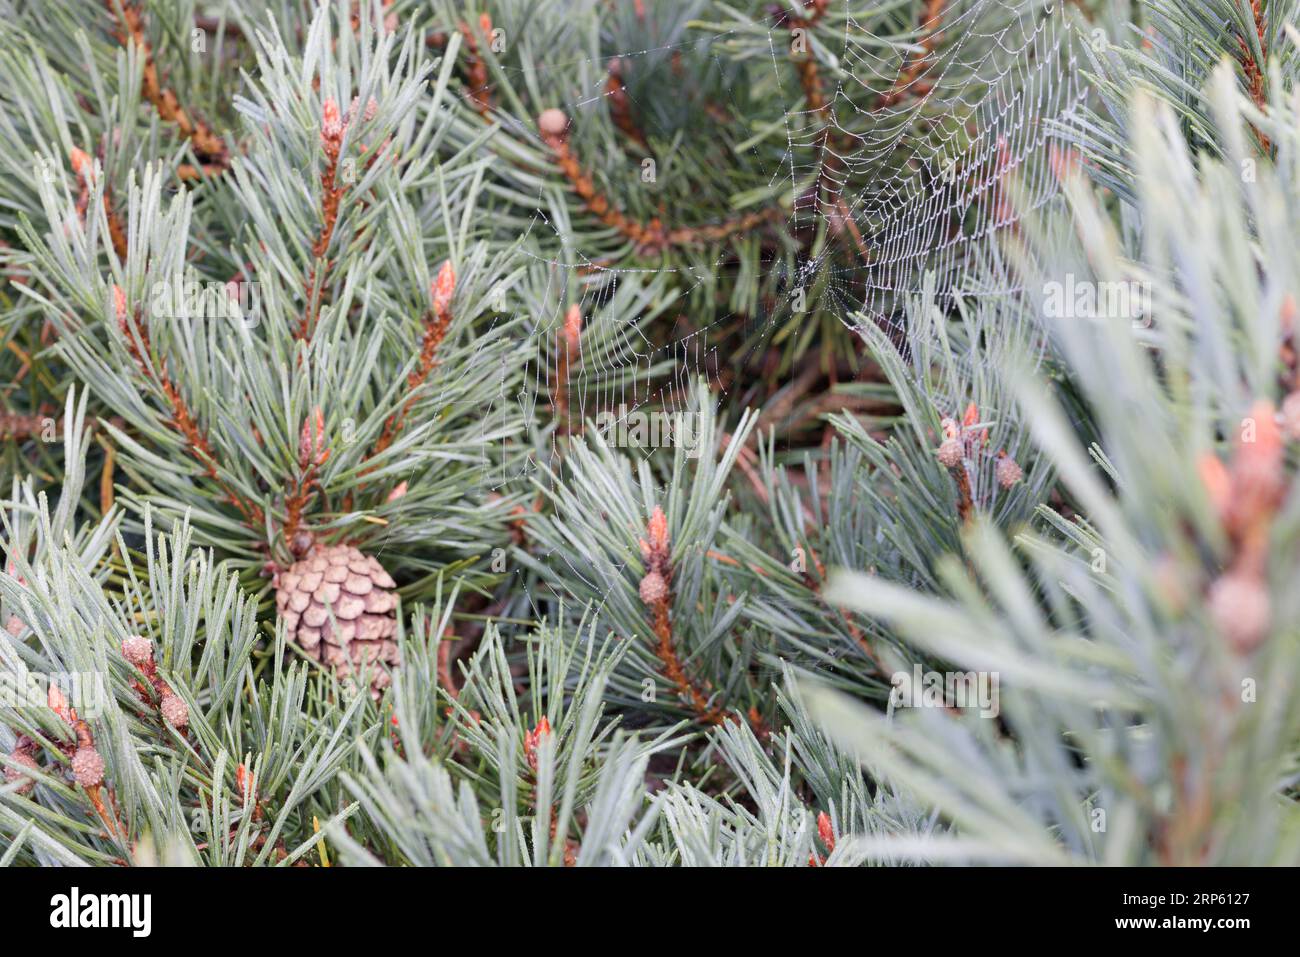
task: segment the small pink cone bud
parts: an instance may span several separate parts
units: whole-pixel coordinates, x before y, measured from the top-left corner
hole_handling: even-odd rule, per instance
[[[121,647],[122,654],[129,662],[138,667],[142,667],[152,661],[153,657],[152,643],[145,636],[135,635],[123,640]]]
[[[299,456],[300,465],[304,468],[313,465],[319,466],[328,459],[330,452],[325,446],[324,437],[325,424],[322,410],[317,406],[304,422],[300,433]]]
[[[456,272],[451,262],[448,260],[443,262],[431,287],[431,293],[432,305],[435,316],[442,321],[447,321],[450,316],[450,305],[455,289],[457,278]]]
[[[937,456],[940,463],[947,468],[955,468],[961,464],[964,456],[962,444],[957,438],[948,438],[943,441],[938,449]]]
[[[39,766],[35,759],[23,751],[16,751],[7,755],[8,764],[4,769],[4,780],[8,783],[23,780],[21,784],[16,788],[16,793],[22,795],[29,794],[35,787],[37,781],[21,769],[26,768],[38,771]]]
[[[17,637],[21,634],[25,627],[22,619],[15,615],[11,615],[7,620],[5,625],[5,629],[12,637]]]
[[[1013,458],[1004,453],[997,459],[996,472],[996,478],[1000,486],[1004,489],[1009,489],[1019,482],[1023,476],[1023,470]]]
[[[173,693],[165,693],[162,697],[160,703],[160,712],[167,723],[179,729],[185,728],[188,724],[189,716],[188,707],[182,699]]]
[[[577,353],[579,346],[583,323],[583,318],[580,308],[575,304],[568,309],[564,323],[564,336],[570,352]]]
[[[1247,653],[1257,647],[1267,634],[1271,619],[1270,599],[1264,583],[1256,577],[1240,573],[1228,573],[1217,580],[1209,591],[1209,610],[1215,623],[1238,653]]]
[[[334,98],[329,97],[323,102],[321,135],[322,145],[328,149],[340,140],[343,132],[343,123],[338,104]]]
[[[569,119],[563,111],[552,108],[540,113],[537,122],[539,132],[545,142],[553,147],[564,140],[569,126]]]
[[[824,812],[819,812],[817,819],[817,823],[818,835],[821,841],[828,851],[833,851],[835,847],[836,841],[832,822],[829,816]]]
[[[1197,470],[1201,481],[1212,504],[1221,521],[1225,518],[1230,508],[1232,493],[1232,482],[1226,467],[1220,459],[1212,453],[1204,453],[1197,459]]]
[[[389,492],[386,501],[390,503],[397,501],[404,497],[408,490],[408,485],[407,481],[403,480]]]
[[[103,781],[105,768],[103,759],[97,750],[92,747],[80,747],[74,754],[71,761],[71,765],[75,782],[84,788],[98,787]]]
[[[653,605],[664,600],[668,594],[667,585],[663,577],[659,572],[651,571],[644,576],[639,585],[639,593],[643,602],[648,605]]]
[[[128,311],[127,299],[125,293],[120,286],[114,284],[112,287],[112,294],[116,319],[120,326],[125,328]]]
[[[1240,441],[1237,446],[1231,467],[1233,520],[1243,529],[1258,519],[1272,512],[1281,498],[1285,487],[1284,460],[1285,453],[1274,407],[1267,400],[1254,403],[1249,412],[1249,418],[1254,424],[1254,441]]]
[[[69,153],[71,169],[79,176],[90,173],[93,167],[90,157],[81,149],[73,147]]]
[[[62,718],[70,714],[68,703],[66,698],[59,687],[51,682],[48,689],[47,700],[49,708],[61,716]]]
[[[665,514],[660,506],[656,506],[647,524],[648,541],[652,551],[662,553],[667,552],[670,542],[667,522]]]
[[[526,732],[524,741],[526,758],[531,769],[536,770],[538,762],[537,750],[544,736],[552,734],[548,718],[543,716],[532,731]]]

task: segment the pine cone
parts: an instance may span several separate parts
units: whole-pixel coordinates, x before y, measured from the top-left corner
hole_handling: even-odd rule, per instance
[[[310,655],[328,665],[345,684],[363,666],[370,668],[374,696],[391,681],[383,667],[397,665],[395,583],[375,558],[367,556],[351,545],[316,546],[303,558],[275,577],[277,610],[285,623],[289,638]]]

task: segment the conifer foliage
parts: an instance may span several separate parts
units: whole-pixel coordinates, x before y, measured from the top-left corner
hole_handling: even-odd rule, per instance
[[[1300,628],[1300,359],[1300,163],[1300,10],[1294,0],[1087,0],[1074,4],[993,0],[626,0],[46,0],[0,0],[0,860],[3,865],[840,866],[872,864],[1294,864],[1300,861]]]

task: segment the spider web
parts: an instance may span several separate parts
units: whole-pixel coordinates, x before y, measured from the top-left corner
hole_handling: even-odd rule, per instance
[[[1047,147],[1054,130],[1068,124],[1083,96],[1060,4],[998,0],[927,0],[922,21],[896,35],[899,22],[855,0],[806,0],[803,15],[821,20],[803,38],[825,80],[824,100],[784,114],[786,149],[768,175],[792,197],[784,225],[794,235],[825,234],[831,238],[785,279],[782,308],[757,316],[771,327],[821,278],[826,289],[818,306],[852,329],[872,322],[902,342],[909,301],[928,293],[942,310],[957,297],[1022,295],[1016,273],[1002,265],[1001,245],[1028,213],[1058,199],[1058,186]],[[677,328],[667,346],[655,344],[640,324],[630,324],[620,284],[632,278],[647,285],[662,271],[689,295],[726,272],[726,243],[714,266],[632,267],[586,260],[579,266],[543,259],[542,295],[531,306],[547,332],[537,340],[535,396],[555,396],[566,384],[559,381],[560,352],[569,364],[572,403],[565,405],[558,434],[582,430],[584,419],[613,409],[619,423],[657,413],[676,423],[688,414],[689,384],[703,374],[723,391],[722,372],[730,357],[718,355],[714,330],[738,315],[727,311],[702,327]],[[799,57],[791,52],[799,0],[793,0],[789,15],[770,19],[766,39],[770,68],[785,103],[799,99]],[[577,300],[583,319],[581,357],[568,353],[563,330],[575,269],[583,274]],[[617,58],[626,64],[703,43],[722,45],[732,34],[699,35],[698,29],[671,47],[618,51]],[[603,84],[608,56],[588,62],[599,83],[564,106],[571,116],[613,94]],[[539,192],[536,230],[562,236]],[[618,441],[630,454],[650,454],[652,448]]]

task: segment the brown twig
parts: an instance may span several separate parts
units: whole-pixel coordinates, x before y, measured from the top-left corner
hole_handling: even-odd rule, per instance
[[[492,111],[492,105],[487,64],[479,52],[478,40],[469,24],[462,20],[458,25],[464,41],[466,56],[466,72],[470,86],[469,97],[473,101],[476,111],[486,119]],[[490,40],[493,30],[493,24],[490,16],[487,12],[480,14],[478,26],[484,38]]]
[[[1263,66],[1259,63],[1246,39],[1239,36],[1237,40],[1239,45],[1249,94],[1253,102],[1261,112],[1267,112],[1267,100],[1265,72]],[[1268,54],[1266,43],[1266,21],[1261,0],[1251,0],[1253,19],[1260,49],[1266,59]],[[1271,151],[1271,142],[1265,134],[1256,128],[1255,133],[1265,153]]]
[[[115,447],[105,439],[102,444],[105,454],[103,466],[101,473],[99,490],[101,514],[106,515],[111,511],[114,505],[114,479],[116,456]]]
[[[964,525],[973,519],[975,512],[970,479],[965,463],[966,458],[988,442],[988,432],[985,428],[977,434],[969,431],[978,421],[978,409],[973,402],[967,406],[960,426],[954,418],[944,418],[941,423],[944,438],[938,451],[939,462],[947,469],[957,485],[957,515]]]
[[[74,147],[70,154],[70,164],[79,181],[79,190],[76,206],[78,217],[84,226],[88,210],[94,172],[92,161],[84,151]],[[119,260],[125,260],[128,252],[127,233],[112,204],[111,192],[106,185],[102,199],[111,243]]]
[[[293,489],[286,498],[286,520],[282,531],[283,539],[290,552],[299,557],[307,553],[309,546],[299,542],[298,537],[303,517],[319,486],[319,468],[330,458],[330,451],[325,444],[323,411],[317,406],[301,428],[299,443],[299,472]]]
[[[407,376],[407,386],[410,394],[396,412],[389,416],[370,456],[378,455],[389,447],[403,427],[407,414],[418,398],[418,391],[438,365],[438,351],[448,332],[452,321],[451,301],[455,291],[456,275],[454,268],[449,260],[443,263],[431,289],[432,307],[424,317],[421,349],[416,367]]]
[[[829,105],[826,99],[816,61],[810,50],[804,49],[801,56],[794,61],[808,109],[829,118]],[[785,7],[773,6],[769,11],[779,26],[785,26],[791,34],[792,54],[799,31],[806,33],[824,17],[830,7],[830,0],[804,0],[805,16],[793,16]]]
[[[570,405],[570,373],[572,362],[579,356],[583,321],[582,313],[578,305],[574,304],[569,307],[562,326],[558,333],[556,367],[556,385],[553,400],[554,416],[558,430],[568,431],[567,419]]]
[[[437,676],[439,684],[453,700],[458,700],[460,696],[460,691],[453,678],[451,667],[451,657],[454,635],[448,627],[438,644],[437,655]]]
[[[337,223],[340,202],[344,189],[336,183],[338,162],[345,125],[336,101],[331,97],[325,100],[322,109],[322,123],[320,142],[327,161],[320,180],[322,189],[321,212],[321,229],[312,248],[313,262],[308,274],[305,290],[306,307],[294,337],[300,340],[311,339],[319,312],[320,304],[315,292],[319,270],[328,269],[329,263],[325,258]]]
[[[673,634],[671,610],[672,600],[672,570],[666,515],[657,505],[647,525],[647,537],[640,540],[640,546],[647,570],[639,586],[640,598],[651,610],[653,631],[657,641],[654,651],[661,662],[663,673],[681,698],[688,702],[700,721],[705,724],[720,725],[733,717],[709,701],[710,697],[688,675],[677,653]]]
[[[884,108],[895,105],[911,95],[923,96],[931,90],[931,84],[917,81],[928,65],[939,39],[947,0],[925,0],[920,16],[919,25],[924,32],[918,43],[920,49],[907,59],[893,85],[877,99],[876,109]]]
[[[615,57],[609,63],[607,69],[608,73],[605,86],[605,92],[614,125],[625,135],[647,153],[651,152],[647,139],[634,118],[630,98],[627,93],[623,77],[624,66],[622,59]]]
[[[551,150],[556,163],[588,210],[602,222],[628,238],[644,253],[662,252],[667,248],[722,240],[750,230],[775,218],[780,213],[776,207],[739,216],[716,224],[668,229],[657,216],[646,224],[630,218],[620,210],[597,188],[591,175],[586,172],[570,147],[568,141],[569,120],[561,111],[553,109],[543,112],[538,119],[538,128],[542,139]]]
[[[229,153],[225,143],[205,123],[192,117],[180,103],[175,93],[161,84],[151,45],[147,39],[142,12],[136,0],[104,0],[104,5],[122,27],[114,34],[122,44],[133,43],[139,48],[144,62],[142,85],[142,94],[154,107],[162,119],[175,124],[183,136],[189,140],[196,156],[205,170],[211,169],[213,173],[223,172],[229,165]]]
[[[131,319],[125,294],[116,284],[113,288],[114,302],[119,329],[125,341],[128,351],[142,376],[156,385],[166,399],[170,412],[169,425],[183,437],[192,456],[203,466],[206,476],[215,483],[225,496],[227,501],[239,511],[246,524],[255,529],[263,524],[263,511],[254,503],[247,501],[221,477],[215,454],[207,436],[198,424],[183,395],[171,379],[164,362],[155,369],[151,358],[152,348],[147,327],[137,315]]]
[[[103,783],[103,761],[96,749],[94,735],[88,724],[77,715],[57,685],[51,684],[48,691],[48,705],[73,731],[76,743],[55,742],[55,746],[72,760],[73,773],[111,837],[126,839],[126,830],[118,818],[115,796],[111,788]]]

